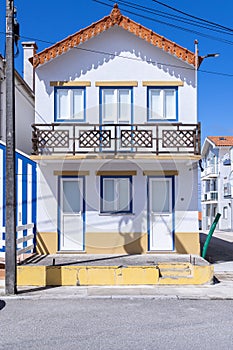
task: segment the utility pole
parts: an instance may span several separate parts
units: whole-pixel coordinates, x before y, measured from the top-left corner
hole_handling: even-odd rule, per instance
[[[16,202],[15,160],[15,98],[14,75],[14,0],[6,0],[6,169],[5,173],[6,181],[6,218],[5,223],[6,229],[5,244],[6,248],[5,261],[5,270],[6,274],[5,279],[5,291],[7,295],[16,294],[17,290],[16,285]]]

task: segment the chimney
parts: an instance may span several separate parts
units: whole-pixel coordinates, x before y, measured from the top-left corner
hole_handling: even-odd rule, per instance
[[[33,57],[35,55],[36,51],[38,48],[35,42],[22,42],[23,50],[24,53],[23,58],[23,77],[26,82],[33,91],[34,91],[35,85],[35,74],[33,65],[30,63],[29,58]]]

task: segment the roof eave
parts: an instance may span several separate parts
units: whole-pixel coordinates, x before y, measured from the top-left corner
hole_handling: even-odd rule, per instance
[[[104,17],[100,20],[64,39],[36,54],[32,57],[29,60],[35,68],[43,64],[77,46],[96,36],[106,30],[116,25],[134,34],[144,40],[172,55],[186,63],[195,67],[196,67],[196,57],[194,53],[183,47],[158,34],[121,14],[117,4],[115,4],[110,14],[110,15]],[[200,55],[197,61],[197,68],[199,67],[203,59]]]

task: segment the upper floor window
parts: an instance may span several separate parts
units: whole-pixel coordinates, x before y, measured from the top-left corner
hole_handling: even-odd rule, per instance
[[[150,121],[161,120],[176,120],[177,118],[177,88],[169,87],[164,88],[158,87],[148,87],[148,120]]]
[[[132,119],[132,88],[116,88],[112,87],[108,88],[104,87],[106,88],[101,88],[100,94],[101,114],[103,124],[108,124],[115,123],[113,124],[127,123],[131,123]]]
[[[55,87],[55,121],[85,121],[85,87]]]

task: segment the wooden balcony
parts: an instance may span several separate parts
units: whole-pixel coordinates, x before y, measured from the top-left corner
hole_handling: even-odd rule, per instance
[[[159,155],[174,154],[183,154],[200,155],[200,124],[164,123],[126,124],[98,124],[64,123],[54,123],[50,124],[32,124],[33,134],[32,138],[33,146],[33,155],[78,155],[84,153],[93,154],[104,153],[116,155],[120,153],[151,154]]]

